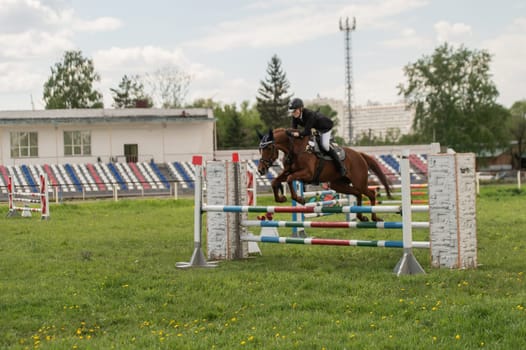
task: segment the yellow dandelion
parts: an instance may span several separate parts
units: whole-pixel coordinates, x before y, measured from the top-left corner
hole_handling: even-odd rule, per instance
[[[246,343],[247,342],[243,340],[239,343],[242,345],[245,345]]]
[[[455,339],[458,340],[460,340],[461,337],[458,333],[456,336],[455,334]]]

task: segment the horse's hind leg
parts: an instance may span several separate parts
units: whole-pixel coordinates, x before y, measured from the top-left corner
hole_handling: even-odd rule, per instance
[[[361,192],[357,189],[355,187],[351,186],[346,182],[331,182],[330,184],[330,188],[336,191],[336,192],[345,194],[352,195],[356,198],[356,202],[357,206],[361,206],[362,204],[362,192]],[[368,218],[361,213],[357,213],[356,216],[359,221],[369,221]]]
[[[366,189],[368,190],[364,191],[364,195],[370,200],[371,206],[375,206],[376,204],[376,191],[373,189]],[[379,221],[383,221],[383,219],[377,216],[377,214],[373,212],[371,215],[371,219],[376,222]]]

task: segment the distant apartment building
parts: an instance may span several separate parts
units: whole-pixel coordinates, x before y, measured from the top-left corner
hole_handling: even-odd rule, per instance
[[[403,103],[398,103],[394,104],[371,104],[363,106],[355,106],[352,110],[352,136],[353,140],[364,135],[372,137],[384,138],[389,133],[393,133],[402,135],[410,133],[414,118],[414,110],[409,108]],[[331,99],[318,97],[314,99],[306,101],[306,104],[328,105],[337,112],[338,125],[336,127],[336,135],[343,138],[348,144],[349,140],[348,131],[344,129],[348,126],[347,120],[348,116],[346,106],[342,100]]]

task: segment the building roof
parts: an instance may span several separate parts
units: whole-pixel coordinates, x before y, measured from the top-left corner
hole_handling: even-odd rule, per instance
[[[73,123],[78,124],[123,123],[138,122],[142,123],[147,122],[183,122],[215,120],[211,109],[200,108],[180,109],[133,108],[131,109],[65,109],[43,110],[9,111],[0,111],[0,125],[33,124],[51,123],[56,124],[68,124]]]

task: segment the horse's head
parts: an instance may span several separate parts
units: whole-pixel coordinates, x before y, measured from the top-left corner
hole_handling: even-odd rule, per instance
[[[278,157],[279,153],[274,141],[273,130],[270,128],[268,134],[263,135],[257,132],[260,140],[259,147],[259,151],[261,156],[259,162],[258,167],[258,171],[260,175],[265,175],[270,167],[275,162]]]

